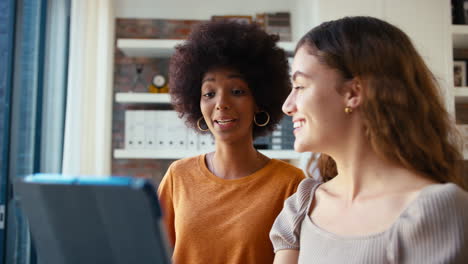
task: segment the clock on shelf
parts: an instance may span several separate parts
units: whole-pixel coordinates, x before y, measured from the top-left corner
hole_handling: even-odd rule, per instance
[[[152,82],[149,88],[149,92],[152,93],[168,93],[168,85],[167,80],[165,76],[161,74],[155,74],[152,79]]]

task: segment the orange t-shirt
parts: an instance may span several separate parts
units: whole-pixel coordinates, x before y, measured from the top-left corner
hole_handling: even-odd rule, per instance
[[[272,159],[263,168],[248,176],[239,179],[231,180],[222,179],[212,174],[205,165],[205,155],[185,159],[174,162],[169,168],[159,187],[158,192],[163,210],[164,218],[170,241],[174,247],[173,262],[178,264],[185,263],[195,264],[218,263],[228,264],[273,263],[274,254],[272,245],[269,239],[269,232],[275,219],[281,210],[286,199],[295,192],[298,185],[304,176],[301,170],[283,161]]]

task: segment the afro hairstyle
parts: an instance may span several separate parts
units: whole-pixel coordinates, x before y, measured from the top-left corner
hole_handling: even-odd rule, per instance
[[[266,111],[270,116],[270,122],[265,126],[261,127],[253,125],[253,139],[273,131],[283,116],[281,108],[291,89],[289,70],[286,52],[277,46],[278,36],[268,34],[256,24],[243,24],[231,21],[222,20],[201,23],[196,26],[183,44],[176,46],[175,52],[170,61],[169,72],[169,85],[172,105],[181,117],[185,117],[187,125],[200,132],[197,128],[197,122],[202,116],[200,105],[202,78],[206,72],[218,67],[229,67],[239,72],[243,77],[252,93],[256,104],[260,111]]]

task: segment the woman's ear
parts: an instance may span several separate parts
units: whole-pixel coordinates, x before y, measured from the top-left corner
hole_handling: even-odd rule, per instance
[[[359,107],[362,101],[363,93],[363,84],[362,80],[358,77],[354,77],[353,79],[346,82],[345,85],[345,97],[344,95],[345,105],[348,107],[355,108]]]

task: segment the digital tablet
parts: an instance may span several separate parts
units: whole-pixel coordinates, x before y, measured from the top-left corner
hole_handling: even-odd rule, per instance
[[[51,264],[159,264],[170,263],[172,252],[167,243],[165,230],[162,223],[161,212],[157,197],[156,190],[149,180],[129,177],[106,177],[86,178],[47,174],[34,174],[14,183],[14,189],[20,200],[21,207],[29,222],[32,237],[38,257],[38,263]]]

